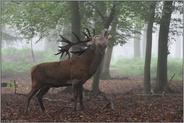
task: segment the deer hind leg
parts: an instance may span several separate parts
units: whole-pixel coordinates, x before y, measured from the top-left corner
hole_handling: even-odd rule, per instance
[[[81,84],[79,87],[79,101],[81,110],[83,110],[83,101],[82,103],[83,95],[83,86]]]
[[[28,111],[28,109],[30,101],[35,94],[37,93],[40,88],[41,87],[32,87],[32,89],[29,94],[28,93],[26,105],[25,112],[26,114]]]
[[[79,85],[75,83],[73,84],[74,96],[74,103],[73,110],[76,111],[77,97],[78,99],[79,90],[78,92],[79,88]]]
[[[37,95],[36,95],[41,108],[44,113],[45,109],[45,108],[43,104],[42,97],[47,93],[50,88],[50,86],[45,86],[41,88]]]

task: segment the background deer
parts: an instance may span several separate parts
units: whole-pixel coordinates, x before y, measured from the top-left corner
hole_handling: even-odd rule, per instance
[[[73,109],[76,110],[76,102],[79,95],[79,99],[81,110],[83,109],[82,96],[82,86],[96,71],[100,63],[105,51],[107,44],[109,37],[110,39],[107,29],[104,29],[101,33],[101,34],[96,36],[90,37],[86,40],[83,42],[88,42],[87,44],[87,48],[82,54],[78,56],[74,56],[64,61],[43,63],[33,66],[31,69],[32,88],[30,92],[27,97],[26,107],[25,110],[25,114],[28,110],[28,108],[31,98],[36,94],[37,97],[41,108],[43,112],[45,111],[44,104],[43,106],[42,98],[47,92],[51,87],[72,86],[73,86],[74,94],[74,105]],[[60,53],[64,54],[64,52],[68,53],[69,48],[73,45],[75,45],[76,44],[72,44],[67,41],[68,45],[64,47],[61,47]]]

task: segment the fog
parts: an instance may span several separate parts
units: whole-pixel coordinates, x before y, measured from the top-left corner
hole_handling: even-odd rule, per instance
[[[118,45],[114,47],[113,52],[112,58],[115,59],[119,57],[124,57],[133,58],[134,56],[134,39],[130,39],[132,40],[127,41],[127,43],[122,46]],[[178,58],[182,58],[183,54],[183,35],[179,36],[176,36],[174,37],[176,41],[172,40],[171,43],[173,44],[169,45],[169,49],[170,55],[169,53],[168,57]],[[158,32],[153,33],[152,50],[152,54],[153,56],[157,56],[158,50],[158,38],[159,34],[158,33],[160,32],[156,31]],[[145,40],[145,38],[143,34],[143,30],[142,33],[140,43],[140,47],[141,57],[144,57],[145,47],[143,47]],[[180,54],[176,54],[178,53],[177,50],[178,50],[181,49]]]
[[[129,40],[123,45],[122,46],[118,45],[114,46],[112,56],[112,60],[121,57],[133,58],[134,56],[134,39],[132,38]],[[183,37],[182,35],[180,36],[176,36],[174,37],[176,41],[172,40],[171,43],[173,44],[169,45],[169,51],[170,53],[168,57],[178,58],[182,58],[183,54]],[[53,42],[48,41],[46,38],[39,41],[40,42],[35,43],[38,39],[38,37],[32,39],[33,49],[34,50],[47,50],[47,49],[47,45],[51,45],[48,48],[52,48],[56,53],[57,51],[57,42],[51,43]],[[6,43],[4,40],[2,44],[3,48],[4,48],[8,46],[12,46],[18,48],[22,48],[26,47],[31,48],[31,42],[27,43],[24,39],[20,41],[15,41],[11,43]],[[158,32],[153,33],[152,55],[155,56],[157,56],[158,48],[158,33],[160,32],[156,31]],[[145,36],[144,31],[141,31],[140,48],[141,57],[144,57],[145,47],[144,48]],[[179,50],[181,51],[176,51]],[[181,53],[178,53],[179,52]]]

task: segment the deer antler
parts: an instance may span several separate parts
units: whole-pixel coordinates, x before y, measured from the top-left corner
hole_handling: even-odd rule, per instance
[[[77,38],[77,42],[75,43],[72,42],[65,38],[61,35],[59,36],[63,39],[59,42],[64,42],[68,44],[64,46],[59,46],[60,49],[58,50],[59,52],[54,55],[58,55],[61,54],[60,59],[62,57],[65,52],[67,56],[68,55],[70,59],[70,55],[69,50],[72,46],[80,44],[89,42],[91,40],[91,36],[89,31],[86,27],[86,29],[88,33],[88,36],[85,32],[85,34],[87,38],[86,40],[82,41],[81,41],[77,35],[73,32],[72,32],[75,36]],[[83,51],[72,51],[72,53],[78,54],[82,54],[85,50]]]
[[[84,32],[82,32],[87,38],[91,37],[91,36],[90,32],[88,28],[85,28],[88,34],[87,34]],[[95,34],[95,29],[93,27],[93,37]]]
[[[72,53],[76,55],[80,55],[83,54],[86,49],[83,49],[79,47],[80,50],[78,51],[69,51]],[[90,32],[88,28],[85,28],[87,32],[88,33],[84,32],[82,33],[88,38],[92,37],[91,36]],[[95,34],[95,29],[93,27],[93,37]],[[73,33],[76,37],[79,41],[80,39],[74,34],[76,33]]]
[[[83,33],[87,38],[91,37],[90,33],[88,28],[85,28],[88,34],[88,36],[84,31]]]
[[[86,49],[79,48],[81,49],[77,51],[69,51],[75,55],[79,55],[78,56],[84,53]]]

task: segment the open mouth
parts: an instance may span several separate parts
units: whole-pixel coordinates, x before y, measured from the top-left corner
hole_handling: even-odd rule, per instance
[[[106,30],[104,34],[104,37],[107,37],[108,35],[108,31]]]
[[[108,32],[108,30],[105,30],[104,35],[104,37],[108,38],[106,39],[111,39],[112,37]]]
[[[106,37],[108,36],[108,31],[109,30],[105,29],[103,31],[103,36]]]

